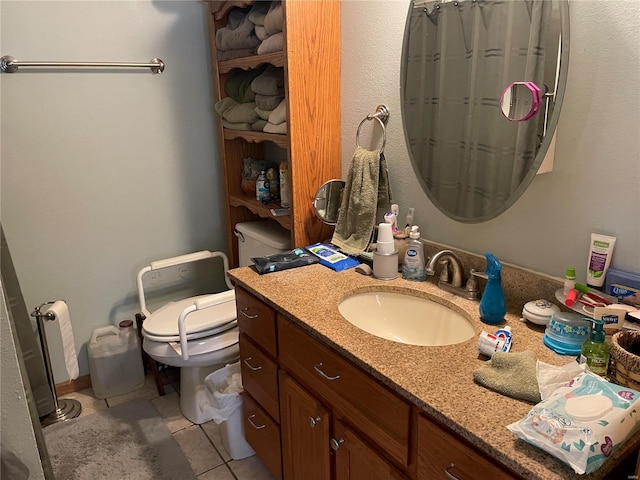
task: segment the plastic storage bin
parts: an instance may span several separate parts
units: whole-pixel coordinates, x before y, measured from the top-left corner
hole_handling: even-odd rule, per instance
[[[246,441],[244,435],[244,428],[242,416],[242,398],[240,394],[242,390],[241,380],[234,382],[234,375],[239,376],[241,371],[240,363],[236,362],[217,370],[206,377],[205,384],[211,405],[213,420],[221,426],[222,443],[232,459],[239,460],[251,456],[256,453]],[[231,384],[234,388],[228,393],[223,393]]]
[[[144,383],[144,374],[139,347],[135,332],[132,326],[132,321],[121,321],[121,328],[113,326],[101,327],[93,330],[88,346],[89,367],[92,386],[95,396],[100,399],[127,393],[142,387]]]
[[[251,257],[265,256],[290,250],[290,232],[282,227],[277,222],[270,220],[263,220],[252,222],[244,222],[236,224],[235,229],[235,233],[238,238],[239,266],[248,266],[253,264]]]

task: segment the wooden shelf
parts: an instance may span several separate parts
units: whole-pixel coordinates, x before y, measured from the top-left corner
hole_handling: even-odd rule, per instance
[[[281,208],[279,204],[273,202],[266,204],[266,205],[259,201],[255,198],[243,195],[230,195],[229,200],[229,204],[233,207],[244,207],[246,208],[256,215],[262,218],[270,218],[275,220],[286,229],[291,230],[291,215],[283,216],[273,216],[270,209],[277,209]]]
[[[218,69],[220,74],[225,74],[236,68],[246,70],[255,68],[263,64],[268,63],[276,67],[284,67],[285,61],[284,52],[274,52],[260,55],[256,55],[221,61],[218,64]]]
[[[267,141],[273,142],[273,143],[282,148],[288,148],[288,136],[284,134],[278,134],[245,130],[234,130],[223,128],[224,139],[229,140],[242,139],[249,142],[255,143],[259,143]]]
[[[220,59],[216,47],[216,32],[227,26],[230,8],[251,6],[255,0],[207,0],[209,7],[209,24],[215,97],[216,102],[227,96],[224,86],[238,70],[257,69],[265,64],[284,69],[284,89],[286,93],[287,131],[283,134],[227,129],[220,123],[220,161],[223,178],[230,263],[235,268],[239,263],[239,251],[234,229],[237,223],[272,218],[290,232],[291,248],[309,245],[330,236],[333,228],[321,222],[314,212],[313,199],[318,188],[329,179],[339,178],[341,170],[340,153],[340,3],[333,0],[302,1],[298,0],[282,0],[283,28],[286,39],[283,43],[283,51],[225,60]],[[264,205],[251,196],[243,193],[238,182],[242,179],[243,158],[262,159],[279,163],[286,158],[288,165],[291,210],[288,216],[273,217],[270,210],[280,207],[275,203]]]

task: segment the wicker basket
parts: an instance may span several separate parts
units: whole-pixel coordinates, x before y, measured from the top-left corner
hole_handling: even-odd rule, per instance
[[[613,370],[613,375],[618,384],[640,391],[640,357],[629,350],[640,351],[640,331],[622,331],[613,335],[612,342],[611,355],[615,366]]]

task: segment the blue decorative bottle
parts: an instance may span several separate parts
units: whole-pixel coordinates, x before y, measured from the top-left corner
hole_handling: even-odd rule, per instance
[[[501,280],[501,263],[490,253],[484,253],[488,264],[485,272],[488,276],[488,282],[485,288],[480,302],[479,311],[482,322],[493,325],[502,322],[506,313],[506,305]]]

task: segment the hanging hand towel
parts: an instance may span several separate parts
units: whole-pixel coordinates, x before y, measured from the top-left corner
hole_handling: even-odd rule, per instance
[[[370,151],[358,146],[354,153],[344,191],[337,222],[331,242],[348,254],[357,254],[363,252],[369,245],[376,220],[376,215],[378,208],[389,209],[391,198],[386,161],[380,150]]]

